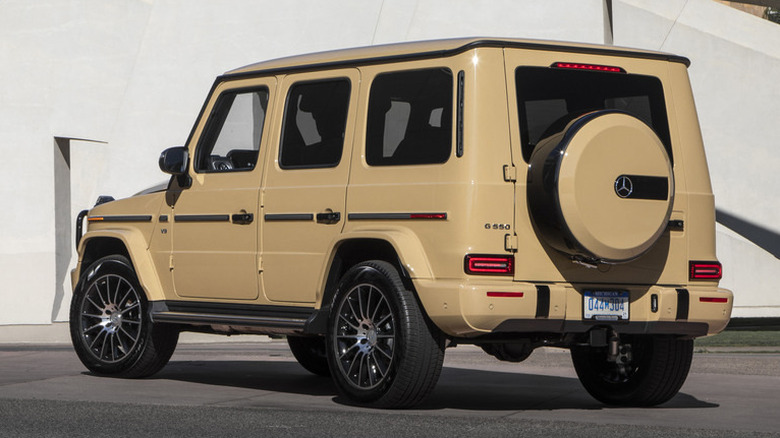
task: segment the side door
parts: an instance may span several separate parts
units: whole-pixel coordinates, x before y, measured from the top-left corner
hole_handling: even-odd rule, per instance
[[[189,146],[191,182],[188,187],[169,190],[168,199],[171,209],[169,217],[172,240],[171,269],[175,292],[179,297],[233,300],[256,300],[260,294],[260,286],[258,265],[259,231],[262,221],[258,220],[260,186],[263,168],[262,164],[267,142],[265,133],[276,83],[274,77],[229,82],[218,85],[211,97]]]
[[[284,96],[284,111],[280,120],[278,148],[269,160],[263,197],[262,254],[262,283],[266,297],[272,302],[311,303],[316,301],[318,291],[325,275],[326,256],[330,243],[341,232],[345,218],[345,201],[359,84],[359,72],[353,68],[334,71],[288,75],[281,79],[280,96]]]

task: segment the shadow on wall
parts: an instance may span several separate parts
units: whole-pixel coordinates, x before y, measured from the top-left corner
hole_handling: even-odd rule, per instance
[[[752,223],[735,216],[722,210],[716,209],[716,221],[722,225],[730,229],[776,257],[780,260],[780,234],[774,231]]]

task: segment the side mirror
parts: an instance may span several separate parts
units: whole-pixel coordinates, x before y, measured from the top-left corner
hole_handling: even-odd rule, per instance
[[[188,151],[186,147],[173,147],[165,150],[161,153],[159,160],[159,166],[162,171],[169,174],[179,176],[187,173],[189,157]]]

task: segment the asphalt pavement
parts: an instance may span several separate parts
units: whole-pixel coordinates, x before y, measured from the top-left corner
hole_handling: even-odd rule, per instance
[[[521,364],[499,362],[472,345],[448,349],[441,378],[431,398],[413,410],[378,410],[353,406],[339,396],[331,380],[310,375],[295,362],[284,341],[219,344],[181,344],[166,369],[149,379],[133,380],[98,377],[86,371],[69,345],[0,345],[0,437],[151,436],[224,437],[241,436],[295,437],[299,436],[422,437],[494,436],[671,437],[709,436],[716,437],[780,437],[780,353],[759,353],[744,349],[727,349],[717,353],[696,353],[689,377],[678,396],[656,408],[618,408],[605,406],[591,398],[579,384],[566,351],[542,348]]]

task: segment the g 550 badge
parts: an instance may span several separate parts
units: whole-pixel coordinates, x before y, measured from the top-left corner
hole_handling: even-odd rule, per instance
[[[505,230],[510,230],[511,227],[510,224],[486,223],[483,227],[487,230],[493,229],[494,230],[502,230],[507,231]]]

